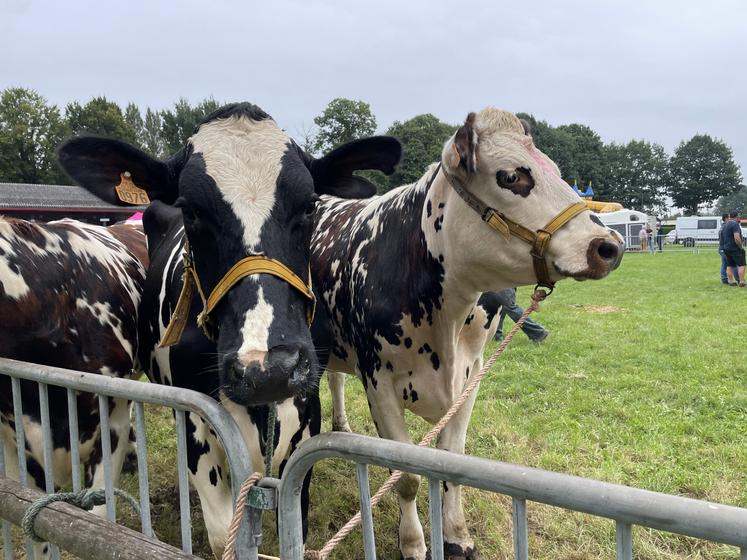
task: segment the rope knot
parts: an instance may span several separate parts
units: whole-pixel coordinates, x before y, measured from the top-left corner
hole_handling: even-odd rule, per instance
[[[55,502],[64,502],[84,510],[89,511],[95,507],[106,503],[106,493],[104,489],[83,489],[78,492],[56,493],[41,496],[30,505],[23,517],[21,525],[25,535],[36,542],[45,542],[35,532],[33,527],[36,518],[42,509]],[[134,497],[115,487],[114,494],[123,498],[129,503],[138,516],[140,515],[140,509]]]

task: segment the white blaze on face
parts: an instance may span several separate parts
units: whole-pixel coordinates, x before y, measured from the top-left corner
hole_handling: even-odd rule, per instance
[[[258,286],[257,299],[257,303],[254,308],[247,310],[245,315],[244,324],[240,331],[242,336],[242,344],[237,353],[237,357],[242,364],[246,366],[253,361],[257,361],[262,365],[265,355],[268,351],[269,329],[273,319],[273,307],[264,299],[262,286]]]
[[[197,133],[190,138],[195,153],[199,153],[203,156],[208,174],[212,177],[223,197],[231,207],[244,228],[243,239],[247,250],[254,250],[259,245],[261,228],[270,215],[275,201],[276,184],[281,168],[281,160],[287,149],[288,138],[272,119],[257,121],[242,116],[216,120],[202,125]]]

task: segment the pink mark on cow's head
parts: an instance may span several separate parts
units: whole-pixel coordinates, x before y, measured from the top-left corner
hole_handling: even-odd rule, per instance
[[[531,143],[528,147],[528,150],[531,157],[539,166],[546,174],[552,175],[560,177],[557,169],[550,161],[547,157],[534,147]]]

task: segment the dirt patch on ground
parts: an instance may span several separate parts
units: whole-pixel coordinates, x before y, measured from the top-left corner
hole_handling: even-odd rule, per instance
[[[585,311],[589,313],[600,314],[606,314],[624,311],[626,309],[618,306],[610,305],[581,305],[580,307]]]

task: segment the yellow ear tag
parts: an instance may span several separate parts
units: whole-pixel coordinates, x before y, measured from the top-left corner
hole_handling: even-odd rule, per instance
[[[150,199],[145,191],[135,185],[131,178],[131,173],[128,171],[124,171],[120,176],[120,183],[114,187],[119,199],[123,202],[134,205],[146,205],[150,203]]]

